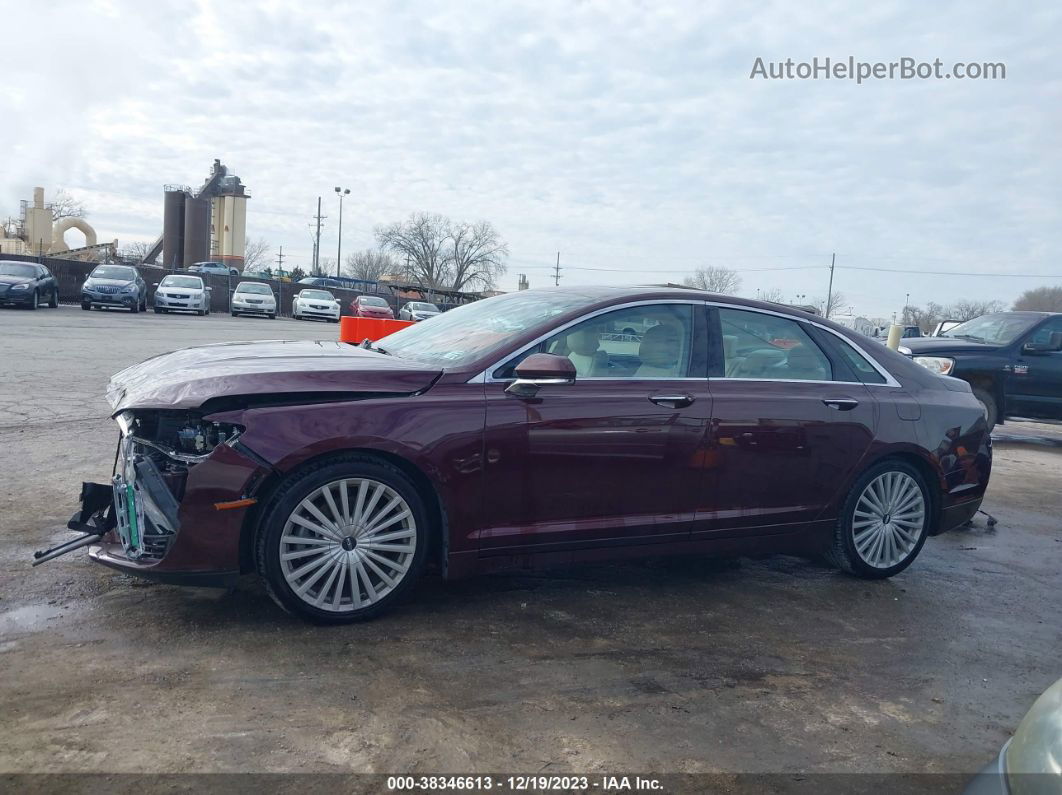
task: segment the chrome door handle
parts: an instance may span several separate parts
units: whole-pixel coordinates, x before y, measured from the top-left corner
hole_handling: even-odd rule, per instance
[[[835,398],[833,399],[823,399],[823,403],[827,406],[836,410],[843,411],[848,411],[853,409],[859,405],[859,401],[851,398]]]
[[[655,404],[670,408],[680,408],[688,406],[693,403],[695,399],[692,395],[686,394],[663,394],[661,395],[650,395],[648,399]]]

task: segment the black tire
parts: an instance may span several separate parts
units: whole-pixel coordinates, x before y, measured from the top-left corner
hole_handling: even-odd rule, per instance
[[[84,303],[84,301],[81,305],[81,309],[85,311],[90,311],[91,309],[91,304],[89,303]]]
[[[293,472],[278,488],[264,508],[258,527],[255,550],[257,569],[264,579],[268,593],[286,611],[318,624],[345,624],[374,618],[398,603],[419,578],[427,561],[430,538],[428,515],[423,498],[414,484],[402,471],[390,464],[370,456],[351,453],[328,459]],[[281,540],[289,517],[304,499],[323,486],[347,478],[359,478],[378,482],[397,493],[409,508],[415,527],[415,550],[403,578],[386,594],[368,606],[357,608],[351,607],[340,612],[321,609],[310,604],[297,595],[285,577],[281,565]]]
[[[139,303],[137,302],[129,308],[129,312],[133,314],[135,314],[139,312]]]
[[[269,315],[269,319],[274,320],[272,319],[276,319],[277,315],[278,314],[274,313]]]
[[[49,302],[49,308],[58,308],[59,304],[59,296],[57,288],[53,290],[51,298]]]
[[[140,306],[140,311],[146,313],[148,308],[147,306],[146,297],[145,297],[141,303]]]
[[[998,419],[998,408],[995,400],[991,394],[986,390],[979,387],[973,386],[972,391],[975,398],[981,403],[985,416],[989,432],[993,429]]]
[[[158,307],[154,307],[154,313],[156,314],[160,314],[164,311],[162,309]]]
[[[30,311],[34,311],[38,309],[39,305],[39,293],[36,289],[33,293],[32,302],[28,308]]]
[[[232,311],[231,314],[232,317],[238,317],[239,315],[240,314],[235,311]]]
[[[866,579],[882,579],[890,577],[906,569],[918,555],[927,537],[934,505],[923,477],[914,466],[897,459],[888,459],[869,468],[855,482],[845,501],[836,525],[831,547],[826,554],[827,561],[844,571]],[[923,517],[916,541],[897,563],[886,567],[874,566],[867,562],[857,549],[853,527],[856,509],[864,490],[874,481],[887,473],[901,473],[912,479],[921,492],[923,504]]]
[[[196,314],[199,316],[204,316],[206,313],[206,311],[204,310],[197,310]]]

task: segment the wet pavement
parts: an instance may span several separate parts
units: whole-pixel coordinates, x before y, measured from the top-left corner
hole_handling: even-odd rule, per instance
[[[996,754],[1038,694],[1062,675],[1062,590],[1062,450],[1011,441],[998,434],[993,479],[984,508],[999,520],[929,540],[912,568],[888,582],[862,582],[800,558],[662,560],[571,568],[530,575],[494,575],[450,584],[429,576],[399,610],[368,624],[339,628],[310,627],[278,611],[252,577],[230,592],[149,584],[91,564],[81,551],[31,570],[31,551],[63,541],[80,482],[108,476],[116,433],[101,394],[111,371],[180,345],[239,338],[334,338],[336,327],[282,320],[102,315],[64,307],[36,312],[1,312],[0,452],[0,772],[618,772],[974,772]]]

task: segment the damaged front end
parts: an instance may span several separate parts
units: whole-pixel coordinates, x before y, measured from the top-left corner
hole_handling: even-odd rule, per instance
[[[234,445],[242,430],[240,426],[205,420],[193,413],[153,411],[137,413],[126,411],[116,418],[122,430],[112,483],[116,531],[125,555],[132,560],[163,560],[180,529],[179,502],[184,496],[189,470],[207,459],[218,445]]]
[[[233,511],[240,516],[220,515],[229,504],[244,509],[256,502],[246,494],[261,469],[260,463],[235,451],[243,427],[237,424],[209,419],[194,411],[172,410],[125,410],[115,417],[121,430],[110,484],[86,483],[82,486],[81,507],[67,525],[85,535],[50,550],[35,553],[33,566],[85,546],[91,546],[90,555],[100,563],[163,581],[180,582],[182,573],[208,580],[202,584],[226,584],[238,574],[237,554],[219,554],[219,550],[237,551],[243,510]],[[219,532],[229,543],[219,545]],[[190,521],[195,527],[185,532]],[[215,572],[219,577],[202,577]]]

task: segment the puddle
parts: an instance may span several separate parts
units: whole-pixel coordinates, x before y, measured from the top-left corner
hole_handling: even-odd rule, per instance
[[[44,604],[46,605],[29,605],[9,610],[0,614],[0,636],[13,631],[18,632],[40,631],[45,628],[47,622],[56,618],[62,614],[63,608],[57,606]]]

